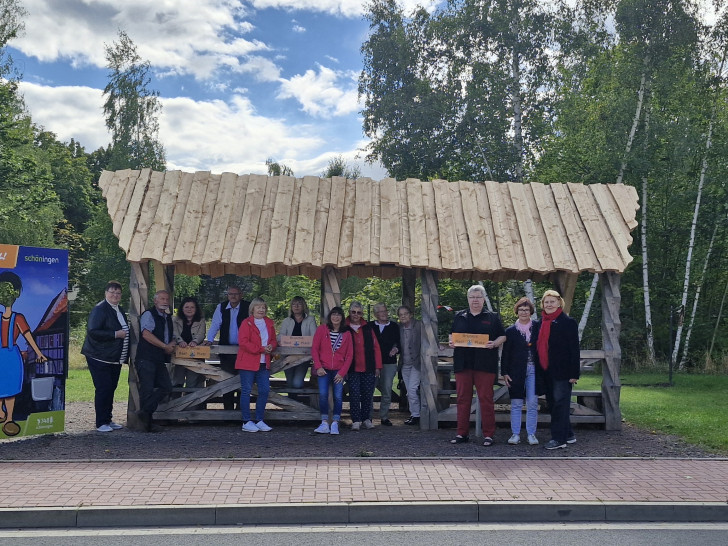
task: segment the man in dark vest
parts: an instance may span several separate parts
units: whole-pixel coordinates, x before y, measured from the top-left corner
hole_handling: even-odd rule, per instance
[[[248,317],[250,302],[242,299],[242,293],[240,288],[236,286],[230,286],[227,290],[227,301],[221,302],[214,311],[210,327],[207,333],[206,344],[212,344],[219,330],[219,345],[238,345],[238,329],[243,320]],[[235,367],[236,354],[220,354],[220,368],[232,374],[237,374]],[[223,394],[223,404],[225,410],[235,410],[235,399],[237,391]]]
[[[139,382],[140,410],[137,414],[148,432],[153,430],[152,417],[160,401],[168,397],[172,390],[172,385],[166,363],[170,361],[171,356],[175,349],[175,343],[173,337],[173,325],[171,316],[168,312],[170,299],[169,292],[162,290],[155,293],[154,298],[154,307],[144,312],[140,318],[141,337],[137,349],[135,363]]]

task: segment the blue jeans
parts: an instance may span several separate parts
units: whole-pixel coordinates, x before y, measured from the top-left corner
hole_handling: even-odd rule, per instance
[[[239,370],[241,386],[240,405],[243,423],[251,421],[250,400],[253,383],[257,383],[258,396],[257,394],[255,416],[257,421],[263,420],[266,405],[270,389],[270,385],[269,372],[266,368],[266,364],[262,362],[259,371]]]
[[[288,388],[294,388],[298,389],[303,388],[306,375],[311,363],[304,363],[285,370],[284,371]]]
[[[526,432],[530,435],[536,433],[538,416],[538,398],[535,392],[535,368],[533,364],[528,364],[527,368],[525,385],[526,393],[526,399],[525,399],[527,411],[526,416]],[[512,434],[520,434],[522,417],[523,399],[511,399],[511,424]]]
[[[333,421],[339,421],[342,411],[343,389],[343,382],[336,383],[333,381],[338,371],[330,370],[325,370],[327,375],[321,376],[317,376],[319,393],[319,403],[322,420],[328,420],[328,415],[329,411],[328,404],[329,385],[333,386],[333,398],[334,402],[333,417]]]
[[[566,440],[573,434],[570,422],[570,411],[572,384],[567,380],[555,380],[550,377],[546,377],[546,394],[551,416],[551,433],[552,439],[560,443],[566,443]]]

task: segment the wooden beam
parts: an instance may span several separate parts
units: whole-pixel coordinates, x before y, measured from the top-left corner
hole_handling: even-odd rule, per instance
[[[414,314],[415,306],[416,275],[416,269],[407,268],[402,270],[402,305],[408,306]]]
[[[321,295],[321,324],[325,323],[326,318],[333,307],[340,306],[341,302],[340,278],[338,270],[331,266],[327,266],[322,270]]]
[[[602,396],[604,408],[606,430],[621,430],[621,413],[619,404],[621,389],[620,373],[621,361],[621,349],[619,340],[621,329],[621,323],[619,315],[621,300],[620,290],[621,278],[618,273],[609,272],[600,274],[602,286],[602,321],[601,326],[605,363],[603,367]]]
[[[421,367],[421,381],[420,385],[421,403],[421,413],[420,426],[421,430],[438,429],[438,409],[436,403],[438,391],[438,384],[436,375],[439,349],[437,311],[438,302],[437,273],[433,271],[423,269],[421,273],[422,295],[422,304],[421,308],[422,318]]]
[[[132,430],[141,431],[146,429],[137,415],[140,405],[138,378],[134,364],[137,346],[140,338],[139,321],[140,316],[146,311],[148,305],[149,289],[149,262],[140,262],[131,264],[130,285],[130,306],[129,310],[130,342],[130,350],[131,362],[128,375],[129,393],[127,415],[127,427]]]
[[[563,309],[566,314],[570,313],[570,310],[573,303],[574,295],[578,279],[578,273],[576,274],[570,272],[558,271],[553,275],[553,281],[555,288],[561,295],[564,300],[564,305]]]

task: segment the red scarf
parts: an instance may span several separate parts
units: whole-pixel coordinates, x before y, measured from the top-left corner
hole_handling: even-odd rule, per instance
[[[542,319],[537,342],[537,351],[540,364],[543,370],[547,370],[549,365],[548,359],[549,339],[552,322],[561,315],[563,311],[562,308],[558,308],[555,312],[548,314],[542,311]]]

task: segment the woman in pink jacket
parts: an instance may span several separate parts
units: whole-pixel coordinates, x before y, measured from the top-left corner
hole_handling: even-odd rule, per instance
[[[270,388],[269,372],[272,353],[277,346],[274,322],[266,316],[267,312],[267,304],[262,298],[255,298],[249,305],[249,316],[243,320],[239,327],[238,338],[239,347],[235,364],[235,368],[239,370],[241,386],[240,403],[243,424],[242,430],[248,432],[269,431],[273,429],[265,423],[263,419]],[[256,422],[251,420],[250,403],[250,397],[253,383],[257,383],[258,393],[256,404]]]
[[[319,400],[322,422],[315,430],[315,433],[339,435],[339,422],[342,410],[343,386],[344,379],[347,374],[353,358],[353,345],[350,330],[344,321],[344,313],[341,307],[335,307],[329,312],[326,323],[318,327],[314,335],[311,353],[313,362],[313,369],[318,378]],[[328,419],[328,398],[329,386],[332,386],[334,403],[333,420],[329,426]]]

